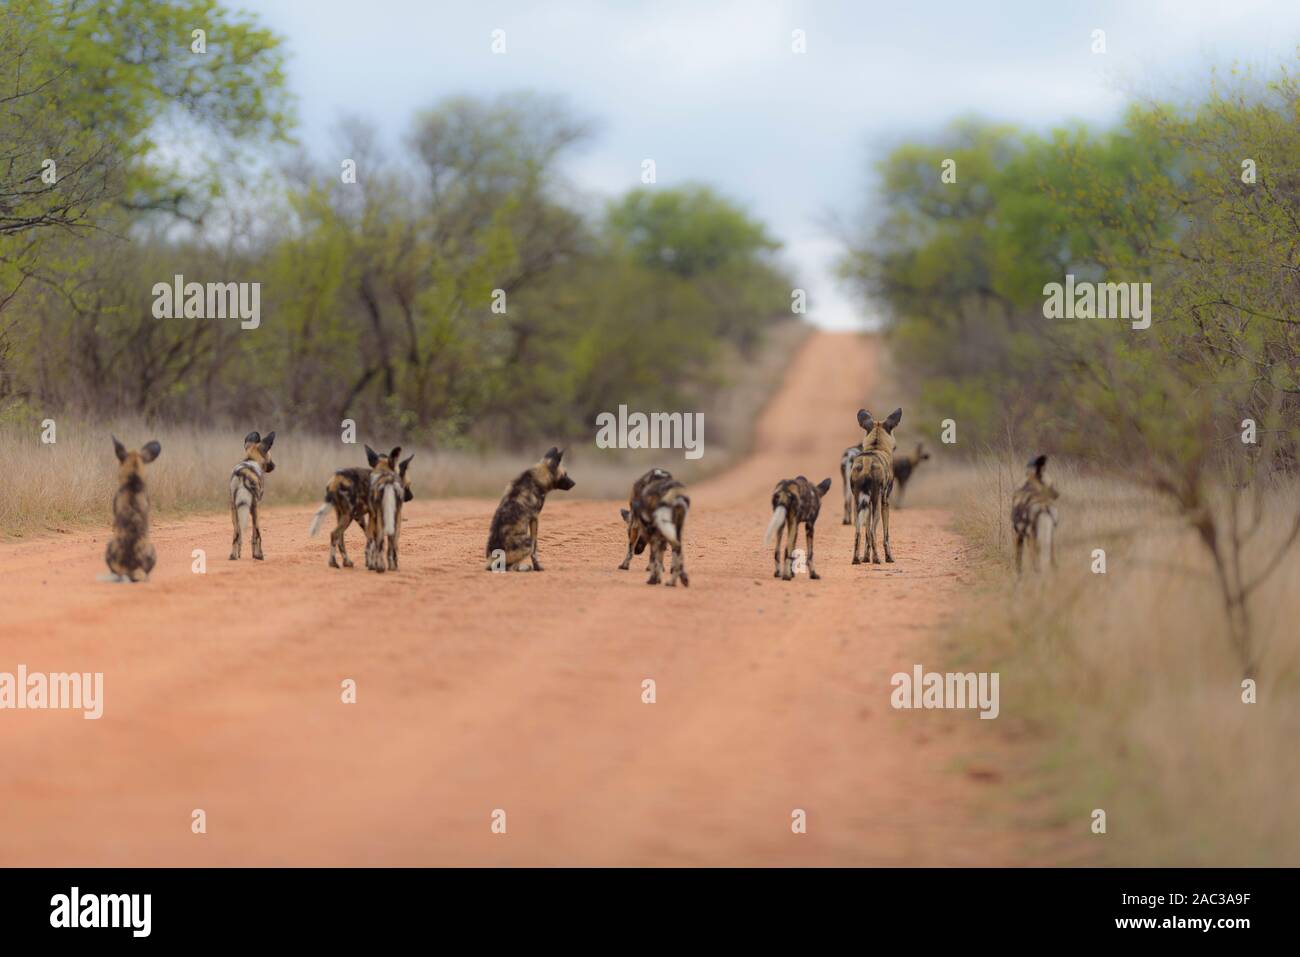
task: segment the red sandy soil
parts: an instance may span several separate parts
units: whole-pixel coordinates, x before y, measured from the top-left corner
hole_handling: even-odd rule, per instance
[[[159,567],[148,585],[99,582],[106,530],[0,547],[0,671],[103,671],[105,711],[98,722],[68,711],[0,711],[0,865],[975,865],[1008,862],[1015,843],[987,815],[1008,796],[969,762],[997,747],[993,722],[962,714],[892,710],[890,675],[935,666],[935,631],[962,609],[962,545],[943,510],[895,511],[893,565],[851,566],[851,530],[840,524],[839,453],[860,436],[854,417],[873,380],[877,345],[863,336],[817,334],[806,341],[758,425],[752,458],[692,490],[686,533],[690,589],[646,586],[643,557],[619,572],[626,542],[615,502],[579,501],[554,492],[541,518],[542,574],[488,574],[482,556],[494,500],[417,500],[406,507],[400,573],[328,569],[326,536],[307,538],[312,507],[276,507],[272,474],[263,518],[266,562],[230,562],[228,515],[154,523]],[[771,553],[761,544],[775,481],[799,474],[836,479],[817,526],[819,580],[773,580]],[[340,682],[357,681],[358,704],[342,704]],[[190,572],[194,548],[207,550],[207,574]],[[807,834],[791,833],[792,810],[807,811]],[[507,834],[491,833],[493,809],[506,810]],[[191,811],[206,811],[207,833],[191,833]],[[644,678],[657,682],[657,703],[642,703]],[[353,526],[349,549],[361,566],[361,538]]]

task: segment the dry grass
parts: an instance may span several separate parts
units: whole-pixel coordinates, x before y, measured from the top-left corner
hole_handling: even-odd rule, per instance
[[[1294,623],[1300,616],[1300,549],[1293,549],[1252,602],[1260,660],[1258,704],[1243,704],[1240,665],[1232,653],[1208,558],[1194,537],[1151,494],[1116,479],[1094,476],[1054,461],[1048,474],[1062,493],[1057,572],[1015,582],[1009,524],[1010,495],[1021,479],[1026,452],[962,464],[937,462],[913,484],[911,505],[956,504],[960,530],[973,542],[971,559],[980,569],[977,606],[947,639],[952,668],[1000,671],[1003,732],[1029,747],[1018,749],[1028,764],[1005,770],[1045,810],[1035,829],[1055,847],[1067,846],[1062,861],[1128,865],[1293,865],[1300,860],[1300,819],[1293,813],[1300,780],[1294,745],[1300,737],[1300,649]],[[1281,515],[1293,514],[1297,495],[1275,492],[1270,504]],[[1107,811],[1108,833],[1092,836],[1090,814],[1096,807]],[[1106,573],[1093,573],[1093,549],[1105,549]],[[1281,540],[1286,522],[1279,521],[1273,539]]]
[[[242,436],[253,427],[278,432],[272,455],[276,468],[268,478],[267,504],[316,502],[335,468],[366,464],[362,441],[378,448],[393,440],[359,434],[356,446],[343,445],[337,437],[296,432],[290,423],[272,421],[195,425],[154,425],[123,417],[95,421],[83,416],[54,415],[57,442],[48,445],[40,442],[42,415],[11,413],[0,425],[0,539],[40,535],[86,523],[108,523],[117,472],[110,432],[132,449],[157,438],[164,448],[158,460],[146,469],[146,482],[155,517],[226,509],[230,471],[243,457]],[[687,482],[724,468],[747,451],[758,411],[779,382],[793,352],[810,330],[798,322],[785,322],[774,328],[759,355],[749,362],[732,355],[721,366],[727,386],[705,410],[705,455],[697,461],[686,461],[680,451],[625,451],[597,449],[594,424],[587,442],[569,448],[565,464],[578,484],[571,497],[624,498],[634,476],[654,464],[663,465]],[[540,458],[548,443],[540,442],[531,447],[481,453],[431,450],[414,446],[413,485],[417,497],[497,496],[513,477]]]

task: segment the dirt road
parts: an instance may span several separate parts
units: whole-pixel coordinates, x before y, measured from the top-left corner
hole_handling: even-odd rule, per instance
[[[961,608],[959,545],[943,512],[907,509],[894,521],[895,566],[850,566],[851,530],[841,526],[837,456],[858,435],[853,413],[872,392],[874,345],[859,337],[819,333],[808,340],[759,424],[754,457],[692,491],[686,541],[691,588],[646,587],[643,561],[619,572],[624,542],[615,502],[581,502],[553,494],[541,519],[543,574],[488,574],[480,558],[494,501],[415,501],[405,514],[402,572],[382,576],[325,567],[326,540],[304,534],[312,508],[276,506],[272,475],[264,524],[267,562],[228,562],[228,516],[154,524],[159,566],[149,585],[100,583],[104,535],[82,533],[0,548],[0,670],[105,672],[104,715],[97,721],[64,711],[0,711],[0,865],[649,864],[985,864],[1006,862],[1009,842],[970,812],[1000,786],[960,772],[959,762],[994,745],[992,723],[970,714],[895,711],[889,705],[890,675],[928,660],[935,628]],[[818,523],[819,580],[775,581],[762,537],[774,482],[800,473],[837,479]],[[341,702],[341,681],[357,682],[357,704]],[[190,571],[195,548],[207,551],[207,573]],[[793,810],[807,813],[807,834],[792,834]],[[491,833],[493,810],[506,811],[506,834]],[[206,834],[191,831],[193,809],[206,812]],[[645,678],[656,681],[656,703],[642,703]]]

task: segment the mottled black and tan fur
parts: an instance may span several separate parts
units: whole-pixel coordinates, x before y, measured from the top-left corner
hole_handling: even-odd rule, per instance
[[[275,431],[270,432],[264,439],[257,430],[247,434],[244,440],[245,458],[232,471],[229,484],[233,538],[230,560],[238,560],[241,556],[244,533],[245,517],[250,521],[252,532],[252,557],[258,561],[264,558],[259,520],[259,509],[265,488],[265,476],[275,469],[269,454],[275,438]]]
[[[649,536],[636,513],[638,500],[643,490],[653,481],[672,478],[670,471],[660,468],[652,468],[636,480],[632,487],[628,508],[619,510],[627,529],[628,543],[627,552],[624,560],[618,567],[623,570],[627,570],[634,554],[639,555],[645,550],[649,542]]]
[[[891,547],[889,521],[890,497],[894,484],[893,461],[896,442],[893,433],[901,420],[902,412],[900,407],[881,422],[876,422],[870,412],[864,409],[858,411],[858,421],[864,432],[862,443],[863,452],[853,460],[850,472],[850,486],[853,494],[854,518],[854,549],[852,564],[868,561],[877,564],[882,562],[876,540],[876,526],[878,519],[883,525],[884,562],[894,562]]]
[[[371,466],[368,483],[368,501],[369,519],[367,526],[366,567],[375,571],[398,570],[398,558],[402,503],[412,498],[407,473],[414,454],[399,462],[401,447],[395,447],[386,455],[380,455],[366,445],[367,458]]]
[[[492,518],[485,553],[487,570],[542,571],[538,556],[538,539],[539,517],[547,494],[553,490],[571,490],[576,484],[568,475],[561,463],[563,452],[553,446],[536,465],[522,473],[508,486]]]
[[[634,513],[648,539],[647,544],[650,552],[648,585],[660,584],[663,568],[663,551],[671,547],[672,554],[671,575],[666,584],[674,587],[679,579],[683,586],[689,586],[689,577],[684,566],[683,545],[684,524],[690,507],[690,500],[682,483],[668,477],[650,481],[642,490],[635,503]]]
[[[1060,493],[1042,477],[1047,455],[1039,455],[1027,464],[1025,482],[1012,497],[1011,520],[1015,537],[1016,570],[1018,574],[1022,571],[1022,555],[1025,542],[1029,540],[1033,549],[1033,560],[1035,572],[1041,570],[1042,558],[1045,553],[1052,567],[1056,564],[1054,531],[1059,521],[1055,505]]]
[[[792,557],[800,524],[805,528],[806,560],[810,579],[820,579],[814,563],[815,524],[818,517],[822,498],[830,489],[833,480],[827,478],[815,486],[804,476],[800,475],[794,479],[782,480],[775,488],[771,499],[773,514],[764,538],[765,546],[775,532],[776,540],[774,554],[775,576],[788,581],[794,578]],[[782,553],[782,537],[784,533],[785,547]]]
[[[115,453],[119,463],[119,487],[113,499],[113,534],[106,548],[105,559],[110,572],[120,581],[145,582],[156,564],[156,551],[149,539],[149,505],[144,478],[144,465],[153,462],[161,452],[158,441],[151,441],[137,451],[129,451],[113,436]]]

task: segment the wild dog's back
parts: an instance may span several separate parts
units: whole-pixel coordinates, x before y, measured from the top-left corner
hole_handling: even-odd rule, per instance
[[[155,460],[162,450],[158,441],[150,441],[138,451],[129,451],[113,436],[114,449],[119,463],[119,487],[113,498],[113,535],[106,548],[105,559],[110,572],[121,580],[140,581],[146,580],[156,564],[156,552],[149,538],[149,505],[143,472],[145,465]]]

